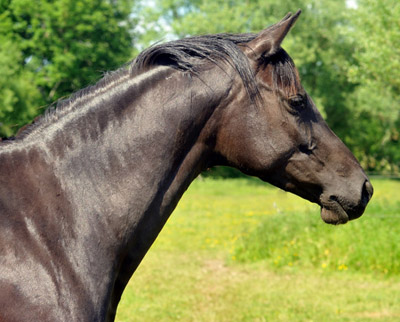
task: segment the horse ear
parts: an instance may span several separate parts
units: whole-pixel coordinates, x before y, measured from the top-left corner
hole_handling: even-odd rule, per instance
[[[298,18],[301,13],[301,10],[299,10],[293,15],[289,13],[279,22],[265,29],[258,34],[256,38],[249,42],[245,46],[245,51],[248,56],[258,59],[259,57],[271,55],[277,52],[283,40],[294,24]]]

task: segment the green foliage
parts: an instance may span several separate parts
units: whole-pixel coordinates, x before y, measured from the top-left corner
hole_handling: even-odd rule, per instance
[[[10,39],[0,34],[0,103],[0,124],[1,134],[9,136],[16,130],[16,124],[23,124],[33,118],[37,113],[37,108],[40,101],[40,94],[37,88],[33,85],[34,81],[34,74],[28,70],[25,70],[21,63],[23,55],[17,44]]]
[[[397,99],[397,103],[400,103],[400,79],[399,75],[400,67],[400,3],[395,0],[383,0],[378,2],[371,0],[358,0],[359,8],[350,15],[355,27],[349,34],[356,39],[355,43],[357,47],[354,55],[359,63],[350,67],[349,70],[350,77],[357,83],[364,83],[379,91],[384,90],[389,92]],[[392,110],[397,111],[399,106],[392,106]],[[389,94],[388,93],[378,93],[378,95]]]
[[[370,0],[360,0],[358,9],[348,13],[354,28],[349,28],[343,33],[354,42],[353,64],[346,62],[348,78],[357,85],[351,103],[353,112],[356,116],[356,121],[347,133],[347,143],[355,150],[357,155],[367,169],[372,171],[377,170],[392,173],[399,173],[400,165],[399,131],[400,117],[400,3],[395,0],[374,1]]]
[[[54,1],[2,0],[0,4],[0,38],[2,42],[0,53],[1,68],[6,71],[0,74],[0,95],[2,102],[0,109],[1,123],[0,134],[9,135],[17,129],[14,124],[22,125],[40,111],[38,107],[47,104],[93,83],[106,71],[118,67],[129,59],[132,45],[130,32],[133,22],[130,16],[132,0],[115,1],[101,0],[58,0]]]

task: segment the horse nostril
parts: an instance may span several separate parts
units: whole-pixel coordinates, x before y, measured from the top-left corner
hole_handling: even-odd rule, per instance
[[[373,194],[373,187],[369,181],[367,180],[366,180],[363,186],[362,195],[362,203],[365,207],[371,198]]]

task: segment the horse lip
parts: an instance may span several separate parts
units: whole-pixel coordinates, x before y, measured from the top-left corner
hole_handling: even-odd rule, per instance
[[[344,224],[348,222],[349,220],[349,216],[340,204],[339,202],[332,200],[328,201],[330,202],[325,203],[321,202],[321,217],[324,221],[326,223],[335,225]]]

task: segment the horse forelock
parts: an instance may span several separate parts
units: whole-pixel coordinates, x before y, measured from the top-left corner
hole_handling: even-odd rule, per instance
[[[293,61],[286,51],[281,48],[274,54],[270,56],[262,58],[261,63],[262,68],[266,68],[270,67],[269,69],[271,73],[271,82],[272,90],[277,91],[283,94],[286,98],[297,95],[298,93],[302,91],[302,87],[300,77]]]

